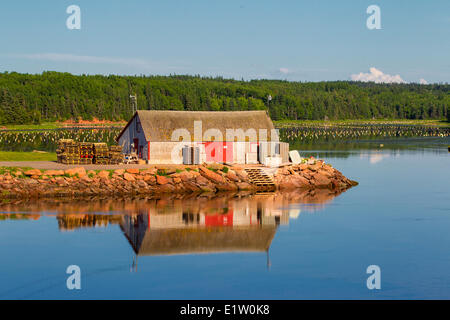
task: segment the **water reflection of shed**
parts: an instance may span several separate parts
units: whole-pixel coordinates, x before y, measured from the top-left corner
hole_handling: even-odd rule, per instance
[[[267,252],[279,224],[289,224],[288,211],[283,208],[283,201],[266,195],[231,199],[227,198],[201,199],[194,202],[174,202],[169,205],[164,202],[162,206],[159,201],[146,203],[146,213],[131,213],[124,216],[121,223],[121,228],[137,255],[151,255],[174,254],[227,252]],[[161,208],[167,209],[162,213]]]
[[[276,233],[276,227],[255,226],[251,227],[198,227],[158,229],[146,229],[139,227],[132,227],[128,229],[122,225],[122,229],[130,244],[135,252],[138,256],[207,253],[238,252],[267,252]]]

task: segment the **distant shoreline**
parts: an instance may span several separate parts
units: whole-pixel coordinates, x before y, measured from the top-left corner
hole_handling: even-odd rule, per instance
[[[448,122],[444,119],[439,120],[433,119],[415,120],[417,119],[348,119],[346,120],[283,120],[273,121],[275,126],[278,128],[283,128],[301,126],[334,126],[357,125],[400,125],[423,126],[450,127],[450,122]]]
[[[276,128],[283,128],[303,126],[319,126],[317,127],[332,126],[359,125],[402,125],[421,126],[444,127],[450,127],[450,122],[448,122],[444,119],[439,120],[433,119],[418,120],[412,119],[347,119],[345,120],[277,120],[273,121]],[[121,128],[127,125],[125,121],[112,122],[110,121],[92,121],[83,121],[79,123],[73,121],[71,122],[45,122],[41,124],[13,124],[0,126],[0,132],[15,131],[22,131],[57,130],[67,129],[69,130],[76,129],[102,129]]]

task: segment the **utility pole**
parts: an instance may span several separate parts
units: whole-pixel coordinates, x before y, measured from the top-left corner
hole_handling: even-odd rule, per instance
[[[137,95],[135,94],[129,96],[131,101],[132,111],[133,116],[137,111]]]

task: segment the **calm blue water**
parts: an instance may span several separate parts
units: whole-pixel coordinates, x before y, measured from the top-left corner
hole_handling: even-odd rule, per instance
[[[39,219],[17,220],[10,217],[0,221],[0,299],[238,299],[380,299],[417,299],[450,298],[450,153],[443,147],[395,151],[385,150],[358,151],[347,153],[344,159],[327,152],[325,159],[360,185],[333,198],[328,194],[292,196],[287,196],[208,200],[156,201],[116,202],[94,204],[78,203],[74,205],[4,206],[1,210],[40,213]],[[66,214],[78,211],[93,213],[100,210],[104,214],[114,213],[116,218],[106,227],[71,227],[62,222],[70,220]],[[73,264],[81,267],[81,290],[67,290],[66,285],[66,267]],[[381,269],[381,290],[368,290],[366,286],[366,267],[377,264]]]

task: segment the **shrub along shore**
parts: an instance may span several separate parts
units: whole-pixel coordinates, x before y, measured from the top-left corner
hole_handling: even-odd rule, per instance
[[[195,193],[248,190],[255,191],[261,190],[254,182],[247,172],[245,166],[229,166],[218,164],[207,164],[196,166],[177,166],[169,168],[162,166],[145,169],[87,170],[83,167],[72,168],[65,170],[43,170],[30,168],[10,167],[0,168],[0,199],[15,198],[81,197],[86,196],[148,195],[153,194],[182,193]],[[277,190],[310,189],[319,188],[333,190],[338,194],[353,186],[357,185],[357,182],[350,180],[330,165],[321,160],[310,159],[307,163],[295,165],[289,165],[278,168],[266,168],[272,176],[273,186]]]

